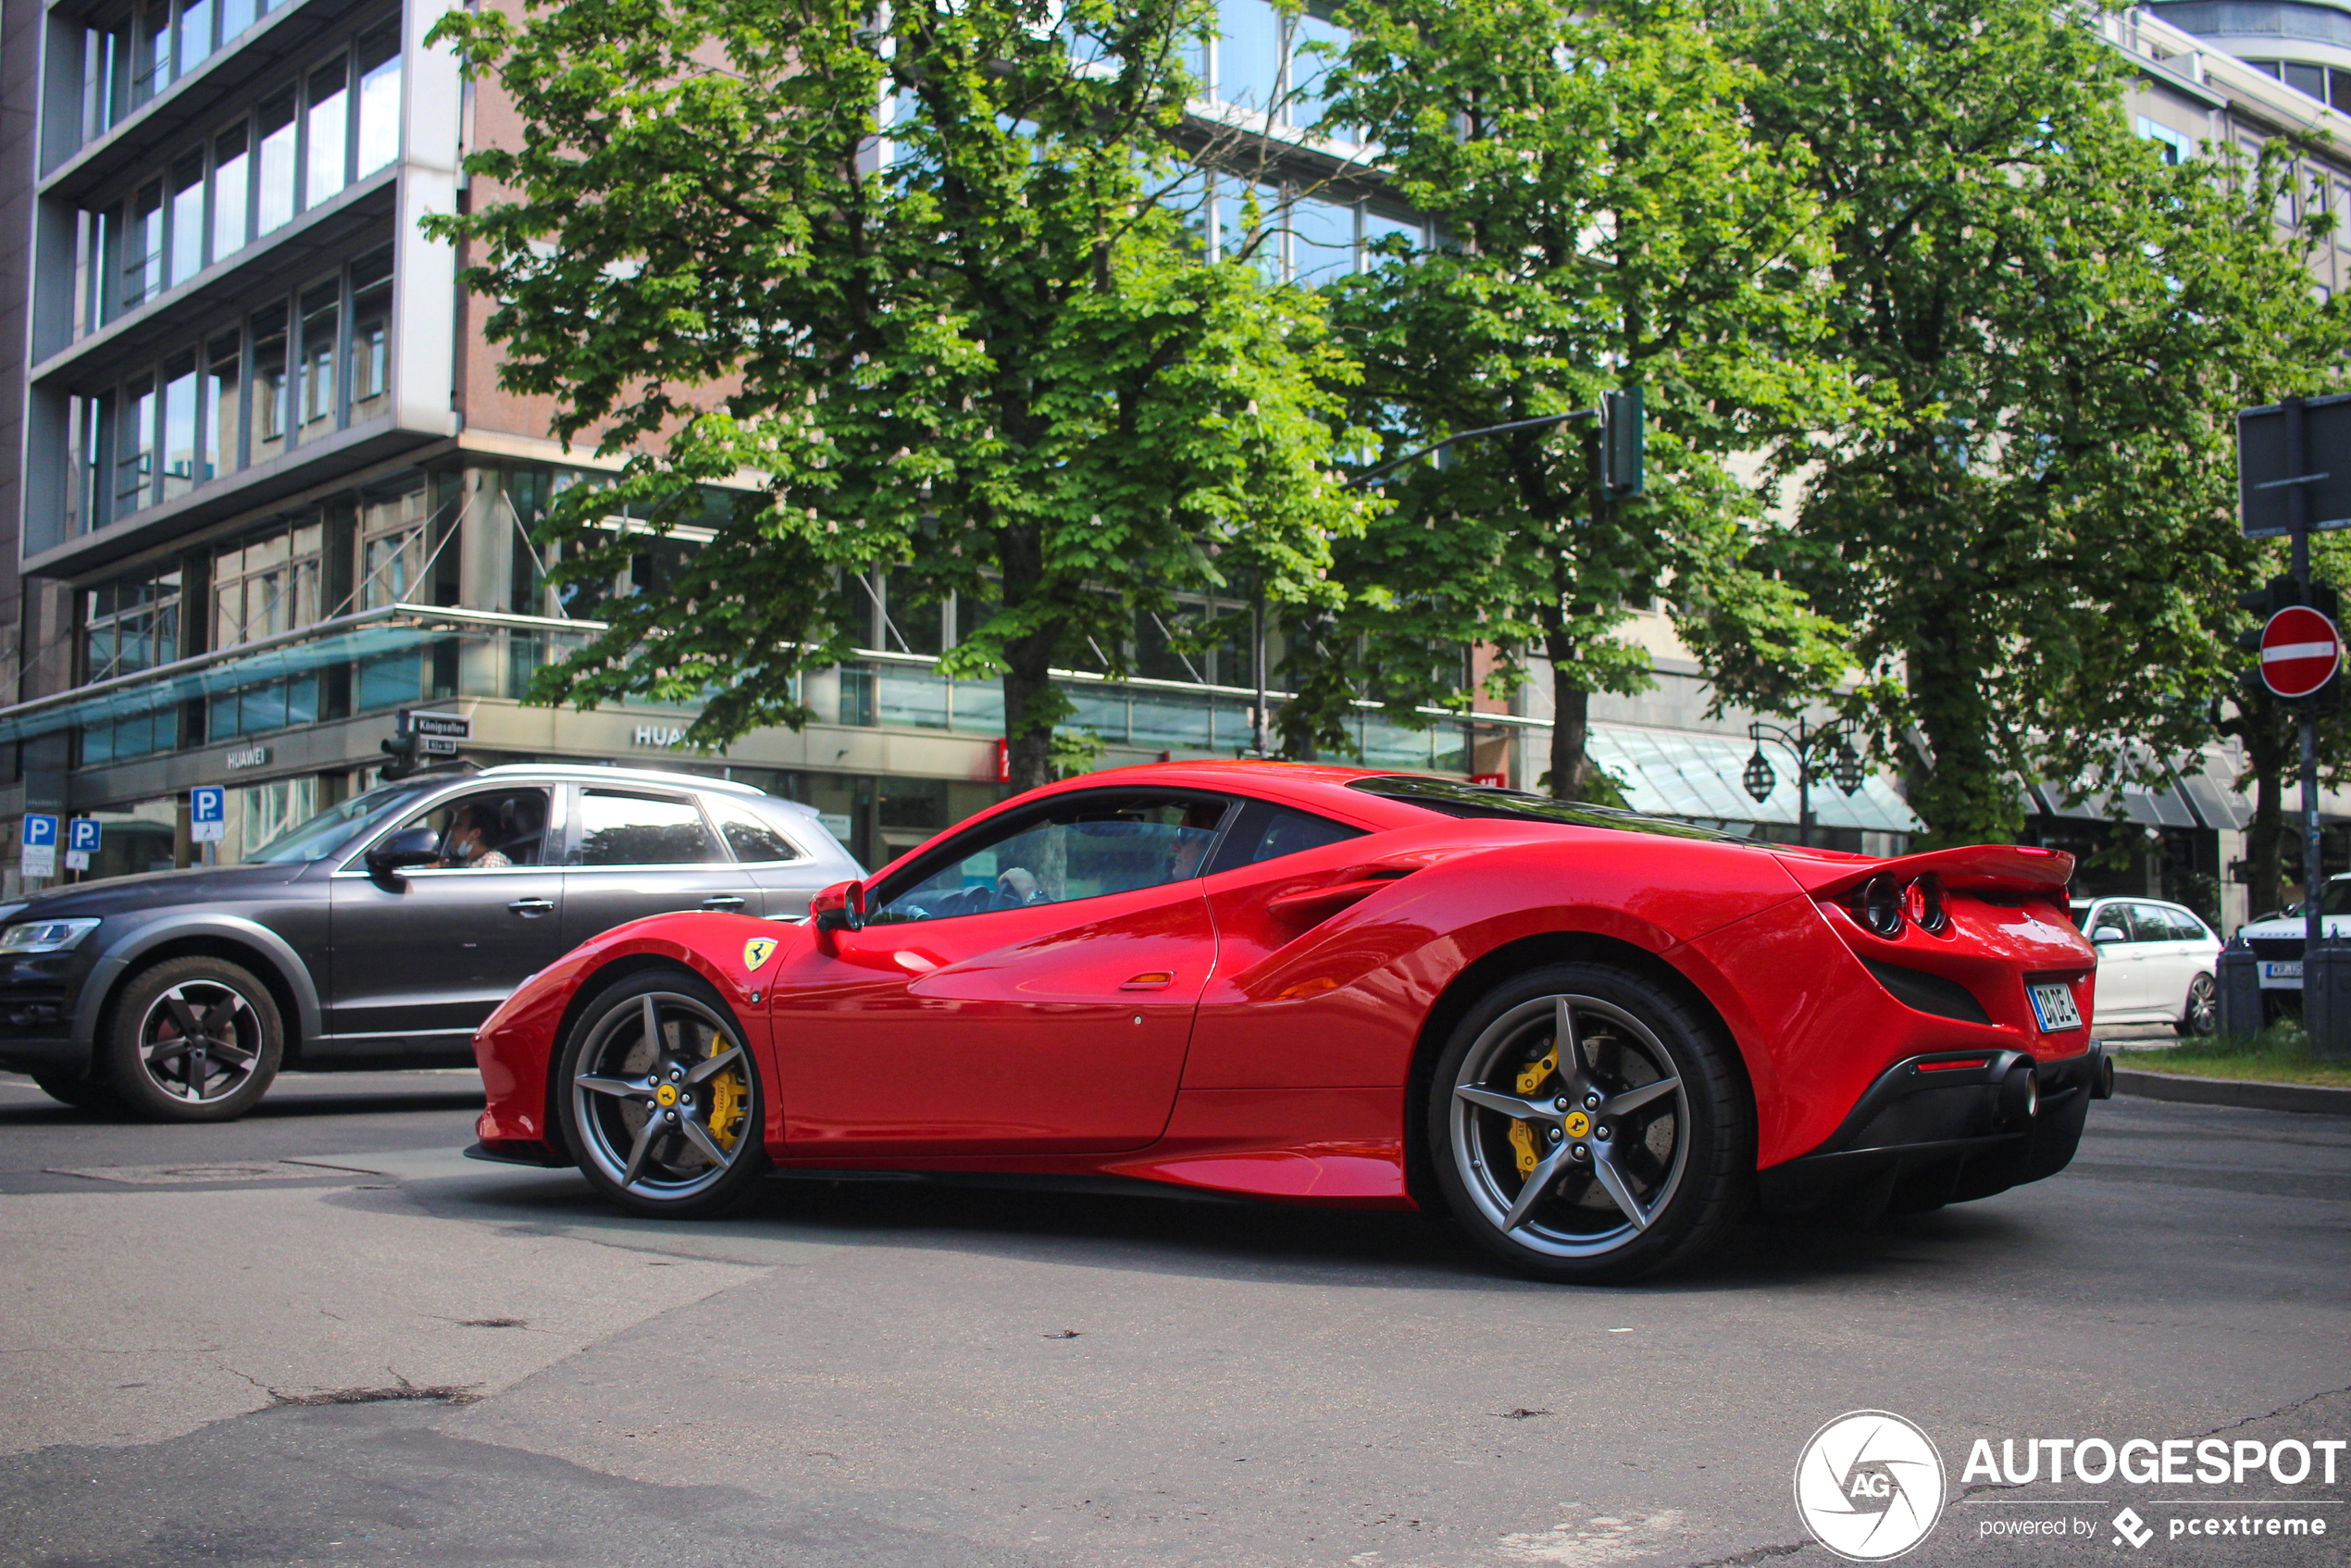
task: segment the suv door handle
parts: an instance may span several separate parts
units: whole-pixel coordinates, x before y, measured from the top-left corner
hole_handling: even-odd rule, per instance
[[[746,902],[745,899],[740,895],[717,894],[704,899],[700,906],[705,911],[732,911],[744,909]]]
[[[510,911],[527,918],[533,918],[554,912],[555,905],[552,900],[536,897],[528,897],[512,902],[506,906]]]

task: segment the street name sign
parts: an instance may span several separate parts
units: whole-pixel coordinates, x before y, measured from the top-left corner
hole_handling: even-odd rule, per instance
[[[402,710],[397,716],[398,733],[417,737],[417,755],[457,755],[461,743],[471,739],[471,720],[468,716],[452,713]]]
[[[2334,676],[2341,661],[2342,649],[2338,629],[2325,615],[2306,606],[2290,606],[2274,613],[2265,627],[2260,648],[2261,674],[2266,686],[2279,696],[2289,700],[2306,697],[2319,691]]]

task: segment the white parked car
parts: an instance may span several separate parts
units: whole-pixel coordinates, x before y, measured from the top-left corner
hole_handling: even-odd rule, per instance
[[[2209,1036],[2219,1027],[2215,968],[2223,942],[2196,915],[2180,905],[2146,899],[2116,897],[2071,901],[2071,911],[2076,923],[2096,946],[2098,956],[2094,1025],[2170,1022],[2181,1035]]]

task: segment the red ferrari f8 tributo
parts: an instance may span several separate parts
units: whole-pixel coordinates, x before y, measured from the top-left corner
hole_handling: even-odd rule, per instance
[[[798,926],[715,912],[664,915],[608,931],[534,977],[482,1027],[475,1044],[489,1094],[474,1154],[578,1168],[616,1203],[646,1214],[713,1213],[766,1172],[961,1172],[1134,1180],[1307,1204],[1444,1211],[1510,1263],[1560,1281],[1620,1281],[1696,1256],[1752,1206],[1914,1211],[1989,1195],[2063,1168],[2112,1072],[2089,1029],[2096,956],[2065,913],[2071,857],[2036,848],[1977,846],[1885,859],[1769,845],[1638,815],[1450,780],[1327,765],[1213,762],[1156,765],[1076,778],[1014,799],[937,837],[867,880],[827,889]]]

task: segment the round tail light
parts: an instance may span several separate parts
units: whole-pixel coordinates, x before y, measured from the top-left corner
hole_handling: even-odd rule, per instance
[[[1909,920],[1931,933],[1940,934],[1950,923],[1943,890],[1938,877],[1929,875],[1912,881],[1904,891],[1903,907]]]
[[[1892,876],[1882,874],[1872,877],[1860,888],[1854,899],[1853,911],[1857,919],[1868,929],[1883,938],[1891,939],[1899,936],[1904,923],[1903,890]]]

